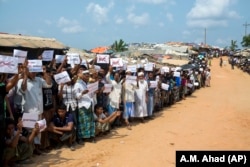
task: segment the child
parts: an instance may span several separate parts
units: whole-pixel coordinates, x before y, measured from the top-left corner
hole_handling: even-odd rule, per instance
[[[96,105],[95,106],[94,119],[96,123],[95,130],[95,134],[96,136],[101,134],[104,133],[104,134],[108,132],[109,132],[110,128],[110,124],[114,121],[116,117],[120,116],[121,112],[120,111],[116,111],[112,113],[112,114],[107,117],[103,112],[104,111],[102,106],[98,104]]]

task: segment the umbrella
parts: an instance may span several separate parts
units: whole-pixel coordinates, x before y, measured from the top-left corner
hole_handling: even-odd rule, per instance
[[[200,66],[196,64],[185,64],[181,66],[182,70],[187,70],[197,68]]]

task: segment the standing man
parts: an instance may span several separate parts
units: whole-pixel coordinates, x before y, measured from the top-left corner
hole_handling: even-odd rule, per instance
[[[52,86],[51,76],[44,71],[43,73],[44,79],[36,76],[37,73],[33,72],[29,72],[28,68],[24,66],[24,77],[18,81],[17,87],[17,91],[20,92],[23,98],[22,106],[24,114],[25,113],[34,113],[38,115],[38,119],[42,119],[43,109],[44,111],[43,104],[43,95],[42,88],[51,88]],[[42,152],[38,149],[41,144],[40,139],[41,134],[37,135],[34,139],[35,148],[34,153],[40,155]]]

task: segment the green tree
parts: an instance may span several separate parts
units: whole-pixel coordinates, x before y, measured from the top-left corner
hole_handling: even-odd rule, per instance
[[[231,40],[230,50],[233,51],[235,51],[237,47],[238,47],[237,42],[236,40]]]
[[[248,35],[243,37],[241,44],[243,47],[250,47],[250,34]]]
[[[128,46],[121,38],[119,41],[115,41],[111,46],[111,49],[117,52],[122,52],[128,50],[127,46]]]

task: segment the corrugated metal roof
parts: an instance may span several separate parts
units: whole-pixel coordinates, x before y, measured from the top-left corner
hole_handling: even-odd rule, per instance
[[[67,49],[67,46],[57,41],[56,39],[52,38],[47,38],[28,36],[19,35],[7,34],[1,34],[0,32],[0,46],[5,47],[16,47],[35,48],[42,48],[61,49]]]

